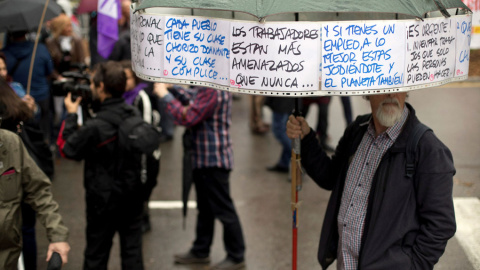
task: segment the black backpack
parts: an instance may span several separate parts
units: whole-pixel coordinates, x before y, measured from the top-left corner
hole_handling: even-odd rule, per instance
[[[150,155],[159,148],[160,142],[160,132],[158,129],[147,123],[138,115],[134,115],[124,118],[110,111],[102,111],[97,114],[97,118],[102,119],[118,127],[118,145],[121,145],[124,152],[131,153],[138,153]]]
[[[432,131],[433,132],[430,128],[422,123],[418,122],[415,126],[412,131],[407,140],[406,153],[406,166],[405,171],[406,175],[408,178],[412,178],[415,173],[416,163],[416,149],[419,141],[424,134],[424,133],[428,131]]]

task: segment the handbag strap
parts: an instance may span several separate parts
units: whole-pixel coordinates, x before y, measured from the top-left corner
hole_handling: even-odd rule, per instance
[[[15,72],[18,68],[21,62],[29,56],[27,55],[28,56],[24,56],[20,58],[15,59],[17,60],[15,64],[11,70],[10,69],[9,73],[13,78],[13,76],[15,73]]]

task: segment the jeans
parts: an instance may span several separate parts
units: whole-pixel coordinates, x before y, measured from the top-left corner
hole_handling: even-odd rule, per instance
[[[272,127],[272,131],[275,137],[280,143],[282,147],[282,151],[281,154],[280,159],[276,165],[283,167],[288,167],[290,162],[291,154],[291,140],[286,134],[286,124],[288,120],[289,114],[287,113],[283,113],[273,112]]]

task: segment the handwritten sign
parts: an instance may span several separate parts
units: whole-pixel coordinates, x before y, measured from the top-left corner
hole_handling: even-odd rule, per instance
[[[176,79],[180,82],[219,88],[229,91],[269,91],[286,94],[333,95],[342,91],[356,95],[362,90],[388,89],[395,88],[405,91],[427,87],[465,78],[468,74],[470,53],[469,46],[472,39],[472,15],[464,15],[447,18],[427,18],[422,21],[409,20],[336,22],[268,22],[264,23],[192,16],[170,15],[165,16],[141,12],[131,13],[131,36],[132,66],[137,75],[149,80]]]
[[[455,23],[450,19],[440,18],[436,18],[423,22],[412,22],[406,23],[406,55],[405,71],[406,77],[405,84],[406,86],[422,84],[441,81],[445,79],[453,77],[455,66],[455,48],[456,38]]]
[[[198,17],[166,17],[165,31],[164,62],[164,67],[163,76],[171,78],[197,80],[213,82],[222,85],[228,85],[229,73],[229,60],[230,56],[229,41],[229,22],[206,18]]]
[[[356,23],[329,23],[323,24],[322,33],[322,90],[344,90],[389,88],[403,85],[404,77],[404,68],[403,43],[398,41],[398,37],[404,35],[404,30],[403,23],[395,22],[390,23],[374,22]]]
[[[455,26],[456,24],[456,59],[455,72],[454,76],[463,76],[468,75],[470,54],[470,49],[472,29],[472,17],[471,16],[467,17],[454,18],[456,19]]]
[[[232,55],[230,62],[230,83],[232,87],[268,90],[284,91],[307,90],[318,90],[319,29],[319,25],[304,23],[271,23],[267,24],[239,22],[231,22],[230,43]]]
[[[161,60],[163,55],[163,25],[164,17],[144,14],[132,14],[131,21],[131,41],[132,63],[133,69],[137,72],[147,75],[154,76],[162,76],[163,64]]]

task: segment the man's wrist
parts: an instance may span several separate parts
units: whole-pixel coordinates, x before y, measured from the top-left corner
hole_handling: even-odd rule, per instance
[[[163,101],[168,102],[166,103],[170,102],[176,98],[172,95],[172,94],[168,92],[167,94],[162,97],[160,97]]]

